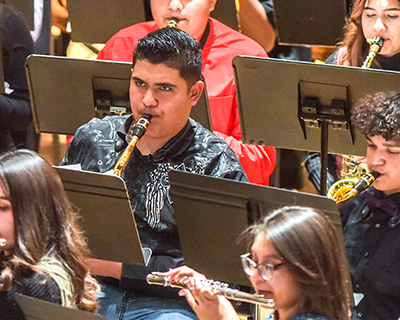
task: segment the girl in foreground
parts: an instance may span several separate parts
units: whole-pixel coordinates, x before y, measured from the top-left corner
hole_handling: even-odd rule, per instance
[[[313,319],[318,320],[350,320],[349,300],[345,275],[347,266],[343,245],[339,242],[333,226],[329,219],[323,214],[311,208],[295,207],[285,207],[272,212],[258,224],[245,231],[249,244],[249,253],[241,256],[243,267],[257,293],[275,301],[275,311],[266,319],[293,320]],[[191,289],[182,289],[179,294],[185,297],[200,319],[216,320],[239,319],[230,302],[223,297],[217,295],[210,289],[201,285],[198,280],[206,277],[185,266],[166,272],[167,280],[182,280],[189,276],[192,285]]]
[[[67,197],[60,179],[51,165],[33,152],[26,150],[21,150],[0,156],[0,238],[7,241],[5,245],[0,247],[0,319],[24,319],[22,312],[15,301],[15,294],[20,293],[66,306],[93,312],[98,308],[94,296],[99,290],[99,286],[91,276],[88,270],[88,264],[89,252],[80,229],[76,223],[77,216],[73,211]]]

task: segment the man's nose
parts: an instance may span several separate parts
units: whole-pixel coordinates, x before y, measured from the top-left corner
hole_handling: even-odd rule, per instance
[[[183,9],[183,4],[181,0],[170,0],[168,8],[171,10],[175,11],[179,11]]]
[[[148,107],[155,107],[157,104],[158,103],[156,98],[155,97],[153,92],[151,91],[153,90],[148,89],[145,94],[142,100],[143,104]]]
[[[376,151],[372,156],[372,160],[371,162],[373,166],[379,166],[384,164],[385,162],[385,158],[382,152],[378,151]]]

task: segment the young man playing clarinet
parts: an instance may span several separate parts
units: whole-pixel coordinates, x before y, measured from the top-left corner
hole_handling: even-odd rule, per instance
[[[400,204],[400,91],[389,93],[378,93],[367,97],[356,105],[352,114],[352,122],[360,132],[366,136],[368,144],[366,159],[369,171],[379,173],[378,177],[369,189],[346,201],[339,207],[341,215],[343,230],[356,305],[353,319],[381,320],[397,320],[400,316],[400,216],[399,208]]]
[[[198,319],[184,298],[177,297],[177,291],[148,285],[145,280],[148,273],[155,271],[164,272],[184,264],[182,256],[169,188],[168,171],[174,169],[236,180],[247,181],[246,176],[235,154],[225,142],[188,117],[191,109],[199,98],[204,85],[200,80],[202,62],[198,42],[183,31],[176,28],[163,28],[149,34],[138,42],[134,55],[130,89],[130,101],[133,116],[114,116],[101,119],[93,119],[87,124],[78,129],[68,148],[63,164],[80,163],[84,170],[104,172],[112,169],[131,139],[132,124],[146,114],[152,116],[147,131],[137,143],[122,174],[130,196],[133,211],[138,228],[142,246],[151,249],[152,255],[147,267],[105,261],[93,260],[91,270],[93,274],[100,276],[99,280],[103,284],[100,299],[100,314],[112,319]]]

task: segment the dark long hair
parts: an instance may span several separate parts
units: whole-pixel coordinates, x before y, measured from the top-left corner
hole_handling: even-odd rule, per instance
[[[47,256],[54,258],[61,262],[71,279],[74,289],[74,301],[79,309],[95,312],[97,306],[94,296],[98,291],[99,286],[91,276],[88,270],[89,251],[81,230],[77,224],[77,215],[73,210],[65,192],[61,181],[52,166],[34,152],[26,150],[20,150],[0,155],[0,184],[11,203],[14,217],[15,243],[10,259],[6,263],[6,268],[2,275],[5,279],[4,283],[10,283],[10,276],[16,280],[28,272],[44,272],[36,266],[42,257]],[[5,286],[2,290],[8,290]]]
[[[299,207],[284,207],[269,214],[258,224],[248,229],[245,233],[247,237],[250,250],[256,236],[261,233],[265,234],[266,238],[271,241],[276,252],[281,256],[291,275],[297,283],[305,302],[302,312],[307,313],[312,313],[324,316],[330,319],[345,320],[350,319],[349,298],[347,289],[346,274],[347,263],[343,244],[339,241],[333,225],[325,215],[311,208]]]

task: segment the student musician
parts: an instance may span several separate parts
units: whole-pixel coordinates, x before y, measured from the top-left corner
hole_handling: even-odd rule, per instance
[[[326,60],[326,64],[332,64],[361,67],[365,61],[371,45],[366,40],[378,37],[382,40],[383,44],[380,50],[376,56],[372,61],[371,68],[400,71],[400,2],[397,0],[354,0],[352,13],[348,24],[346,28],[344,39],[339,50]],[[319,191],[320,188],[320,158],[318,153],[309,153],[306,158],[305,165],[309,174],[309,179]],[[341,162],[341,157],[337,160],[335,155],[329,155],[328,176],[328,189],[338,178],[338,162]]]
[[[97,302],[93,296],[100,290],[99,286],[89,273],[89,252],[81,231],[76,222],[77,216],[73,210],[64,190],[62,183],[52,166],[32,151],[24,150],[19,150],[14,152],[6,153],[0,156],[0,320],[25,320],[22,312],[15,300],[15,295],[19,293],[65,306],[93,312],[97,310]]]
[[[356,303],[354,319],[397,320],[400,316],[400,274],[399,270],[400,260],[400,215],[399,211],[400,201],[400,92],[384,93],[380,92],[367,97],[355,106],[352,116],[352,122],[358,130],[366,136],[368,145],[366,159],[369,171],[373,171],[380,174],[368,190],[344,202],[340,207],[344,235],[348,261],[349,263]]]
[[[246,231],[249,241],[249,253],[241,256],[243,267],[257,293],[275,301],[274,313],[267,319],[292,320],[348,320],[350,316],[349,302],[345,276],[346,259],[343,246],[339,241],[331,221],[322,213],[310,208],[298,207],[284,207],[270,213],[258,224],[250,228]],[[202,285],[198,280],[204,279],[204,276],[187,267],[181,267],[165,273],[167,280],[182,280],[189,276],[192,285],[190,289],[182,289],[179,294],[185,297],[201,320],[222,320],[239,319],[231,304],[224,297],[216,295],[210,288]]]
[[[211,133],[189,117],[191,109],[199,99],[204,85],[200,80],[202,63],[199,43],[179,28],[162,28],[148,34],[138,42],[134,53],[130,87],[130,100],[132,115],[107,117],[103,119],[95,118],[78,129],[68,148],[63,164],[73,164],[80,163],[84,170],[95,171],[103,173],[113,169],[129,143],[134,140],[135,122],[146,116],[152,116],[146,132],[136,145],[126,163],[122,176],[126,183],[142,246],[151,250],[152,254],[147,266],[143,266],[102,260],[92,260],[91,272],[101,277],[102,287],[99,312],[108,318],[163,320],[168,319],[198,319],[184,298],[179,298],[175,292],[149,286],[146,281],[147,274],[153,271],[166,271],[184,264],[180,246],[179,238],[170,191],[168,172],[172,169],[242,181],[248,180],[235,154],[225,142]],[[113,219],[112,212],[109,219]]]
[[[267,57],[266,53],[258,43],[244,35],[228,27],[210,16],[218,0],[151,0],[151,11],[154,21],[139,23],[121,30],[112,36],[98,56],[99,59],[131,62],[134,50],[139,39],[151,32],[164,27],[174,18],[177,22],[177,27],[186,32],[192,37],[200,42],[202,47],[201,56],[203,61],[202,70],[207,86],[207,90],[214,133],[228,143],[235,152],[241,163],[250,181],[258,184],[269,185],[269,178],[274,168],[276,160],[276,153],[275,148],[267,146],[261,146],[242,143],[239,115],[232,63],[232,59],[238,55],[246,55],[262,57]]]

